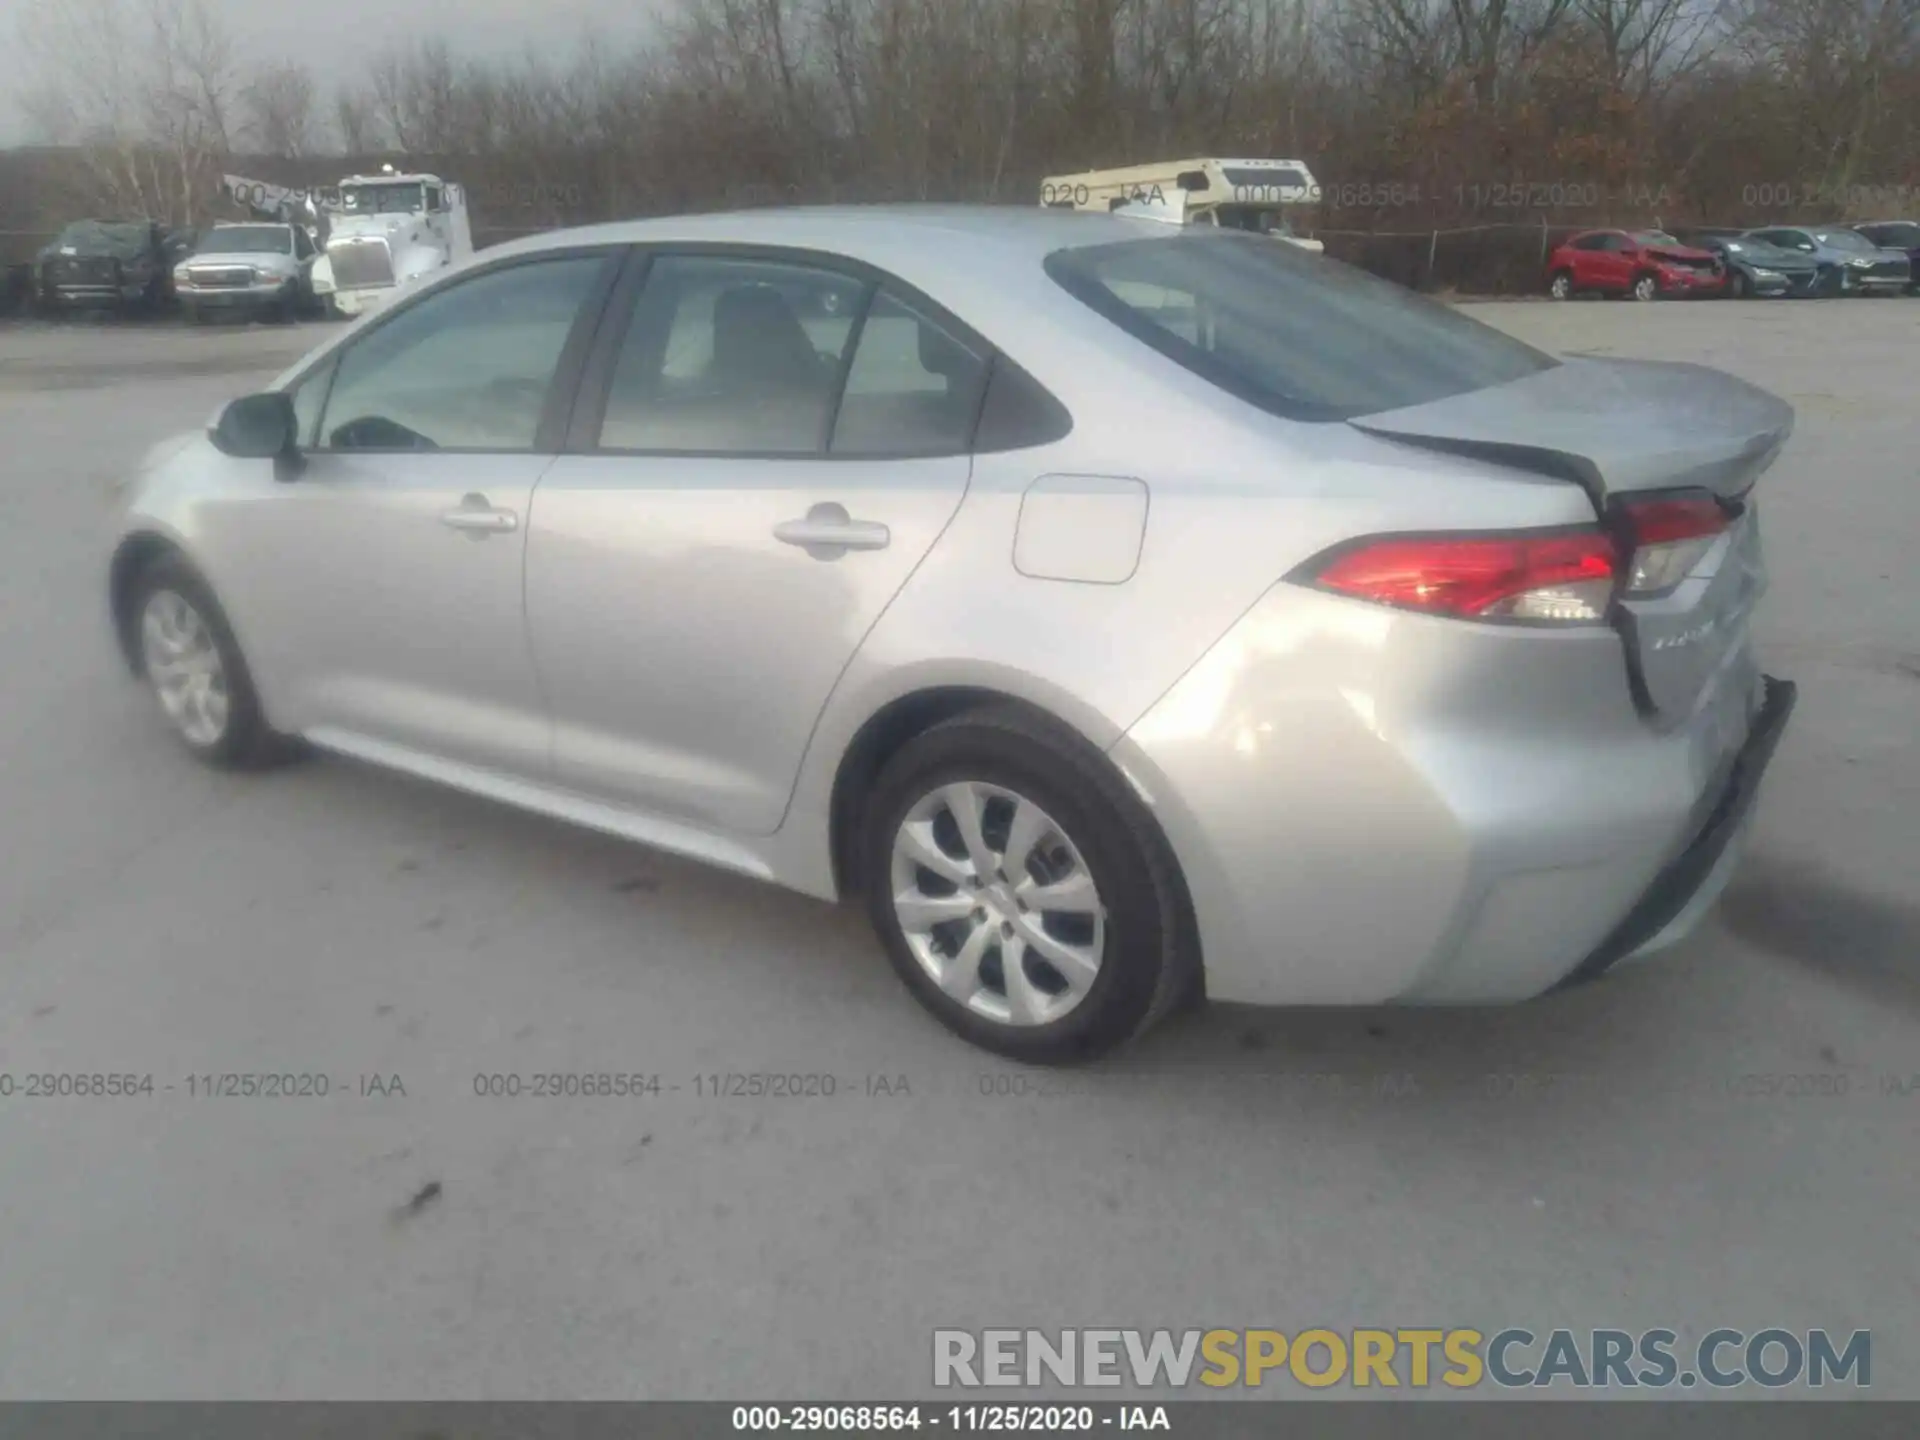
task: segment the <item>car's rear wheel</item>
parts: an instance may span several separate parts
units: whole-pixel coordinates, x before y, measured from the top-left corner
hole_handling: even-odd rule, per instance
[[[1657,278],[1649,273],[1636,277],[1630,290],[1633,300],[1644,302],[1652,301],[1659,298],[1659,288]]]
[[[1574,286],[1571,274],[1563,269],[1552,274],[1549,285],[1549,295],[1556,300],[1568,300],[1574,295]]]
[[[157,558],[142,571],[128,599],[140,669],[166,721],[190,752],[218,768],[242,768],[267,763],[291,754],[291,743],[267,728],[248,668],[222,610],[203,580],[179,555],[169,554]]]
[[[1192,991],[1196,968],[1183,892],[1165,843],[1104,759],[1076,740],[1014,708],[988,708],[945,721],[910,742],[883,770],[865,808],[860,877],[874,924],[902,981],[943,1024],[976,1045],[1025,1062],[1054,1063],[1094,1057],[1146,1031]]]

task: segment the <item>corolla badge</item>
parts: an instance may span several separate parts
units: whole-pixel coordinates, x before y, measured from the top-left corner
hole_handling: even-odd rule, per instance
[[[1703,642],[1716,632],[1720,622],[1712,617],[1690,628],[1672,635],[1654,638],[1651,649],[1657,652],[1683,648]]]

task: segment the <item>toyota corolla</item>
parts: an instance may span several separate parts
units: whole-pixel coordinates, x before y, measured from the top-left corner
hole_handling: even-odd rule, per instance
[[[121,504],[107,599],[123,654],[191,753],[242,767],[316,748],[432,779],[830,899],[862,901],[900,978],[937,1018],[974,1043],[1030,1061],[1068,1060],[1113,1047],[1195,997],[1293,1005],[1517,1001],[1588,980],[1684,937],[1725,885],[1795,691],[1758,670],[1749,626],[1764,585],[1755,486],[1792,429],[1786,404],[1730,376],[1691,365],[1550,356],[1394,285],[1264,238],[1114,216],[938,207],[759,212],[575,229],[489,250],[327,342],[272,384],[146,458]]]

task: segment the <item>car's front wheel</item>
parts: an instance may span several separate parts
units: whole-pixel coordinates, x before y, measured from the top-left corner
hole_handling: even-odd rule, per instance
[[[898,974],[922,1003],[953,1031],[983,1048],[1032,1064],[1093,1058],[1148,1029],[1192,992],[1197,963],[1182,889],[1168,848],[1122,781],[1085,745],[1015,708],[989,708],[944,721],[909,743],[884,769],[865,809],[861,878],[871,917]]]
[[[169,726],[195,756],[219,768],[239,768],[264,763],[289,753],[288,742],[267,728],[250,674],[227,621],[209,588],[180,556],[164,554],[142,572],[129,599],[140,670]]]
[[[1659,299],[1659,287],[1657,278],[1651,274],[1642,274],[1634,280],[1630,293],[1636,301],[1647,302]]]

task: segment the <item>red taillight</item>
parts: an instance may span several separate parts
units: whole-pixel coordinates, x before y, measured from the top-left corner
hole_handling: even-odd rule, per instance
[[[1322,564],[1310,566],[1299,578],[1322,589],[1393,606],[1454,617],[1588,623],[1603,619],[1617,579],[1619,557],[1612,539],[1599,528],[1490,536],[1454,535],[1379,538],[1343,548]]]
[[[1633,546],[1628,572],[1627,592],[1639,596],[1655,595],[1675,587],[1690,574],[1732,522],[1732,516],[1716,497],[1706,493],[1629,501],[1623,507],[1624,521]]]
[[[1646,500],[1627,503],[1625,511],[1637,545],[1657,544],[1718,534],[1730,525],[1730,518],[1718,500],[1710,496]]]

